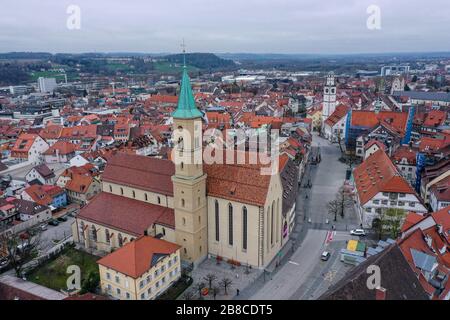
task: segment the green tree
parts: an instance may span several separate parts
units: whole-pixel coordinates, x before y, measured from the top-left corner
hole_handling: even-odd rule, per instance
[[[401,225],[403,221],[406,214],[405,210],[396,208],[390,208],[386,210],[386,225],[390,232],[391,236],[395,239],[397,238],[400,232]]]
[[[95,293],[99,286],[100,282],[100,277],[98,272],[92,271],[90,271],[86,279],[83,280],[81,288],[81,294],[88,293],[88,292]]]

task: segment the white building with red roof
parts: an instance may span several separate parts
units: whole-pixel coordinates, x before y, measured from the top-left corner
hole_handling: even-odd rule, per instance
[[[411,186],[402,176],[384,151],[378,150],[355,169],[353,173],[354,182],[357,193],[357,207],[364,227],[371,227],[373,221],[383,209],[393,208],[402,209],[406,211],[413,211],[424,214],[429,212],[422,203],[419,197]]]
[[[324,122],[324,126],[323,131],[325,136],[328,140],[332,142],[336,142],[344,139],[345,135],[346,125],[347,114],[350,108],[346,105],[339,105],[336,109]]]
[[[25,162],[26,161],[37,165],[43,162],[43,154],[49,147],[48,143],[37,134],[32,134],[24,133],[19,136],[11,150],[10,158]]]

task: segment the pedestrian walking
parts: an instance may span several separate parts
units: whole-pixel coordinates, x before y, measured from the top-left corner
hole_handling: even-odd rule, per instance
[[[238,289],[236,289],[236,295],[239,296],[240,292],[240,290]]]

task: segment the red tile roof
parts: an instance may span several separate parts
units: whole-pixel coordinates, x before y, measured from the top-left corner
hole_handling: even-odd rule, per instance
[[[70,127],[66,127],[62,129],[60,138],[65,139],[69,139],[78,140],[84,138],[89,138],[93,139],[97,137],[97,125],[93,124],[93,125],[80,126]]]
[[[346,105],[341,105],[337,106],[334,112],[325,120],[325,124],[326,124],[331,127],[332,127],[336,124],[343,118],[345,117],[349,109],[350,108]]]
[[[366,150],[373,146],[373,145],[377,145],[379,149],[386,151],[386,146],[381,142],[374,139],[370,139],[364,146],[365,151]]]
[[[51,139],[58,139],[60,136],[63,127],[59,125],[47,125],[47,127],[42,129],[39,134],[42,138],[46,140]]]
[[[148,100],[149,102],[162,103],[177,104],[178,102],[178,96],[162,95],[152,95]]]
[[[360,201],[362,206],[380,192],[391,192],[411,194],[415,194],[416,193],[400,174],[395,166],[383,150],[378,150],[368,158],[354,170],[354,178]]]
[[[138,278],[148,271],[155,265],[158,260],[156,259],[161,255],[169,255],[174,253],[181,248],[179,245],[163,240],[154,238],[149,236],[142,236],[118,249],[112,253],[100,259],[97,263],[101,265],[119,272],[135,279]]]
[[[442,138],[422,137],[419,144],[419,151],[428,153],[433,152],[437,152],[442,149],[450,145],[450,138],[447,136],[443,136]]]
[[[89,202],[89,204],[82,208],[78,216],[81,219],[100,224],[104,226],[113,228],[136,236],[143,235],[144,231],[160,221],[173,221],[173,219],[167,216],[174,216],[174,210],[170,208],[160,206],[104,192],[101,192]]]
[[[435,110],[431,110],[427,115],[424,122],[423,121],[423,126],[430,127],[437,127],[441,125],[443,125],[447,118],[447,114],[445,111]]]
[[[48,149],[44,154],[45,155],[56,155],[57,151],[60,155],[66,155],[74,153],[77,148],[77,146],[67,141],[58,141]]]
[[[443,228],[444,233],[447,240],[450,244],[450,205],[446,207],[433,213],[432,214],[433,219],[435,220],[437,224],[441,225]]]
[[[377,113],[373,111],[358,110],[354,110],[352,113],[351,126],[359,126],[363,127],[372,128],[378,125],[382,122],[384,122],[401,132],[405,132],[408,115],[408,113],[404,112],[400,112],[382,111]]]
[[[403,160],[401,159],[406,159],[409,165],[415,165],[416,163],[416,156],[417,152],[409,147],[407,146],[400,146],[394,153],[392,156],[394,163],[399,163]]]
[[[173,195],[173,186],[171,177],[175,172],[175,167],[173,161],[137,155],[121,153],[117,153],[110,158],[102,176],[103,181],[115,183],[163,194],[166,195]]]
[[[86,193],[89,189],[90,185],[93,183],[94,179],[92,176],[86,175],[77,174],[73,174],[70,180],[66,183],[65,188],[70,191],[82,194]]]
[[[264,206],[266,199],[270,182],[271,175],[261,175],[261,169],[266,166],[259,164],[252,165],[248,164],[244,165],[228,164],[208,164],[204,165],[204,169],[207,174],[207,192],[208,196],[216,197],[249,204],[259,206]],[[247,161],[244,163],[249,163],[248,158],[250,153],[246,152]]]
[[[426,218],[426,217],[420,214],[413,212],[409,212],[406,216],[402,226],[401,228],[401,232],[403,232],[407,230],[411,227],[415,225],[419,222]]]
[[[37,134],[32,134],[22,133],[17,139],[12,149],[11,148],[11,152],[16,153],[25,153],[27,154],[29,150],[38,136]]]
[[[57,186],[44,185],[44,186],[39,185],[35,184],[37,185],[32,185],[28,187],[24,190],[32,199],[32,200],[40,205],[48,206],[49,204],[50,206],[53,201],[53,197],[63,192],[64,192],[64,190]]]

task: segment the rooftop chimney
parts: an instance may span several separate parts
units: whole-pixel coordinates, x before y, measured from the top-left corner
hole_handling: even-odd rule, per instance
[[[386,289],[382,287],[378,287],[377,289],[376,287],[376,300],[386,300],[386,291],[387,291]]]

